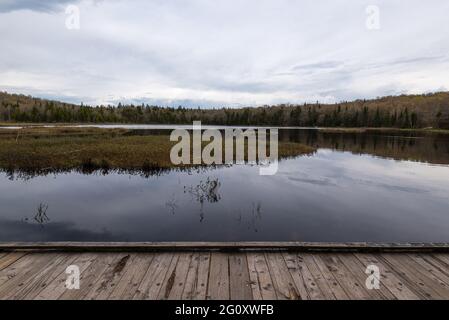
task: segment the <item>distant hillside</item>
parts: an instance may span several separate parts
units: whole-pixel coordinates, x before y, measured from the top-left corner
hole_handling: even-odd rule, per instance
[[[420,95],[410,95],[392,96],[369,100],[359,100],[334,104],[320,104],[288,105],[266,106],[254,108],[190,109],[181,107],[175,108],[169,108],[145,105],[96,106],[96,107],[77,105],[25,96],[0,92],[0,122],[22,122],[45,123],[57,122],[98,123],[177,124],[188,124],[195,120],[201,120],[203,124],[222,125],[296,126],[345,127],[377,127],[420,128],[431,127],[436,128],[449,129],[449,92]]]

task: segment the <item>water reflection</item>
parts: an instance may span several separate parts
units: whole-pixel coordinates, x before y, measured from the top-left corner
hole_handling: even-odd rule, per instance
[[[342,132],[334,131],[330,132],[311,129],[279,129],[279,140],[283,142],[296,142],[308,145],[318,149],[329,149],[339,151],[347,151],[359,155],[367,154],[387,159],[406,160],[442,165],[449,165],[449,134],[443,134],[407,131],[397,131],[373,130],[365,132]],[[163,168],[149,164],[139,169],[112,169],[107,166],[97,166],[92,163],[86,162],[80,168],[60,169],[45,168],[41,169],[29,169],[23,168],[19,170],[8,168],[0,168],[0,172],[4,172],[10,180],[18,179],[23,180],[31,179],[35,177],[53,174],[64,174],[74,172],[89,175],[93,174],[97,175],[120,174],[138,175],[147,178],[167,174],[173,171],[179,172],[185,171],[193,174],[202,171],[208,171],[221,168],[224,166],[202,166]],[[127,134],[134,135],[152,135],[156,134],[167,135],[171,131],[164,129],[151,130],[144,129],[140,130],[132,130]],[[330,181],[317,181],[312,179],[304,178],[304,182],[328,185]]]
[[[208,166],[200,165],[202,166],[178,167],[171,168],[157,167],[151,167],[153,168],[146,167],[139,169],[130,168],[128,169],[112,169],[93,167],[87,167],[83,166],[78,168],[56,169],[52,168],[38,169],[23,169],[0,168],[0,173],[4,173],[7,179],[12,180],[29,180],[38,177],[51,175],[55,176],[65,174],[69,174],[74,173],[86,175],[96,175],[105,176],[111,174],[117,174],[139,176],[146,178],[163,175],[172,172],[185,172],[192,174],[210,171],[220,167],[214,165]]]
[[[257,233],[258,231],[258,227],[257,225],[258,223],[262,218],[261,203],[260,201],[256,203],[252,202],[252,208],[250,217],[248,225],[248,230],[252,230],[252,231]]]
[[[449,164],[449,134],[416,131],[386,130],[376,130],[349,132],[334,130],[329,131],[312,129],[279,129],[279,140],[286,142],[297,142],[318,148],[327,148],[340,151],[348,151],[358,154],[367,154],[399,160],[410,160],[435,164]],[[134,135],[167,134],[171,131],[163,129],[143,129],[141,130],[133,130],[127,134]]]
[[[167,201],[165,205],[166,205],[167,209],[168,207],[172,215],[175,215],[176,211],[176,210],[178,207],[177,202],[176,204],[175,194],[172,194],[172,198]]]
[[[194,200],[200,204],[200,222],[204,221],[204,202],[206,201],[210,203],[214,203],[218,202],[221,198],[220,194],[218,192],[219,187],[221,185],[218,178],[212,179],[209,177],[204,181],[200,180],[200,182],[194,186],[184,186],[184,193],[190,194]]]
[[[45,225],[44,229],[40,224],[26,223],[19,221],[0,219],[0,241],[27,242],[69,241],[94,241],[98,242],[109,241],[130,241],[130,237],[124,236],[117,232],[112,234],[106,230],[96,231],[92,231],[87,228],[85,229],[79,229],[75,223],[69,222],[52,222]]]
[[[51,220],[50,219],[47,215],[48,205],[44,203],[40,203],[36,210],[36,212],[33,217],[33,219],[36,223],[42,227],[47,223]],[[24,217],[22,220],[23,223],[29,223],[30,221],[30,219],[28,217]]]
[[[75,171],[51,175],[38,175],[32,178],[9,180],[10,174],[0,173],[0,241],[363,241],[386,242],[449,242],[449,167],[437,164],[431,165],[415,160],[423,156],[436,162],[448,158],[445,147],[441,142],[442,137],[378,137],[331,134],[295,136],[290,129],[290,139],[297,139],[321,147],[314,155],[281,161],[278,173],[273,176],[259,176],[258,168],[246,165],[208,169],[176,170],[153,175],[134,174],[130,172],[87,173]],[[397,154],[397,157],[414,158],[415,162],[398,160],[394,157],[383,157],[378,154]],[[430,146],[434,153],[427,156],[423,150]],[[355,150],[372,150],[374,156]],[[21,217],[31,212],[35,215],[25,220]],[[400,148],[404,141],[415,141]]]
[[[449,164],[449,135],[445,134],[425,133],[421,132],[381,131],[353,132],[331,132],[312,130],[280,130],[279,135],[280,141],[295,141],[319,148],[327,148],[340,151],[348,151],[358,154],[366,154],[399,160],[410,160],[435,164]]]
[[[34,219],[39,225],[43,226],[46,223],[50,221],[49,217],[47,215],[48,205],[41,203],[40,203],[37,209],[36,216],[35,214]]]

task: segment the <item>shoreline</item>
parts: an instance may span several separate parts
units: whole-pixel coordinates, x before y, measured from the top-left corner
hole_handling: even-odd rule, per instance
[[[24,123],[20,122],[16,123],[10,123],[0,122],[0,130],[4,129],[11,130],[18,130],[38,128],[71,128],[75,129],[90,128],[107,129],[150,130],[154,129],[169,130],[180,128],[181,129],[192,129],[192,124],[155,124],[125,123]],[[370,131],[391,132],[415,132],[432,133],[449,134],[449,129],[427,128],[407,128],[385,127],[315,127],[293,126],[246,126],[234,125],[230,126],[224,125],[214,125],[202,124],[202,129],[223,129],[228,128],[239,129],[254,129],[258,128],[286,130],[316,130],[325,132],[346,133],[361,133]]]
[[[161,171],[165,169],[193,168],[196,164],[186,165],[174,165],[170,159],[171,148],[178,142],[171,142],[168,134],[138,135],[129,135],[131,130],[119,129],[49,127],[32,127],[19,130],[0,130],[0,168],[10,172],[18,171],[31,172],[77,169],[87,172],[97,170],[141,170],[148,173]],[[317,149],[300,143],[279,141],[278,160],[286,158],[310,154],[314,153]],[[203,143],[203,148],[208,144]],[[207,167],[205,163],[200,164]]]

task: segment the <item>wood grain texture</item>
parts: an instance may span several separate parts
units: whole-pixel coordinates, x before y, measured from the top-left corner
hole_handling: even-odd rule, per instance
[[[449,254],[420,252],[397,253],[323,252],[284,251],[271,248],[264,251],[260,250],[241,252],[194,251],[136,252],[131,251],[78,253],[74,252],[9,252],[0,254],[0,299],[74,299],[171,299],[194,300],[215,299],[226,300],[231,299],[256,300],[287,299],[322,300],[331,299],[398,299],[402,300],[417,299],[449,299]],[[66,289],[66,268],[70,265],[77,265],[80,271],[80,288],[73,290]],[[378,266],[380,273],[380,289],[366,288],[366,268],[371,265]]]

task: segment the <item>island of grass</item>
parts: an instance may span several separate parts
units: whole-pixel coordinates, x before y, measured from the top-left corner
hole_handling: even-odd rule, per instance
[[[83,128],[63,127],[30,127],[21,129],[0,129],[0,170],[10,172],[44,173],[77,170],[85,172],[100,170],[107,171],[111,170],[128,171],[155,172],[179,168],[188,169],[188,165],[175,166],[170,159],[170,150],[177,142],[170,141],[169,133],[154,133],[147,135],[140,135],[131,130],[122,129]],[[279,142],[278,154],[280,159],[314,153],[316,149],[299,143]]]

